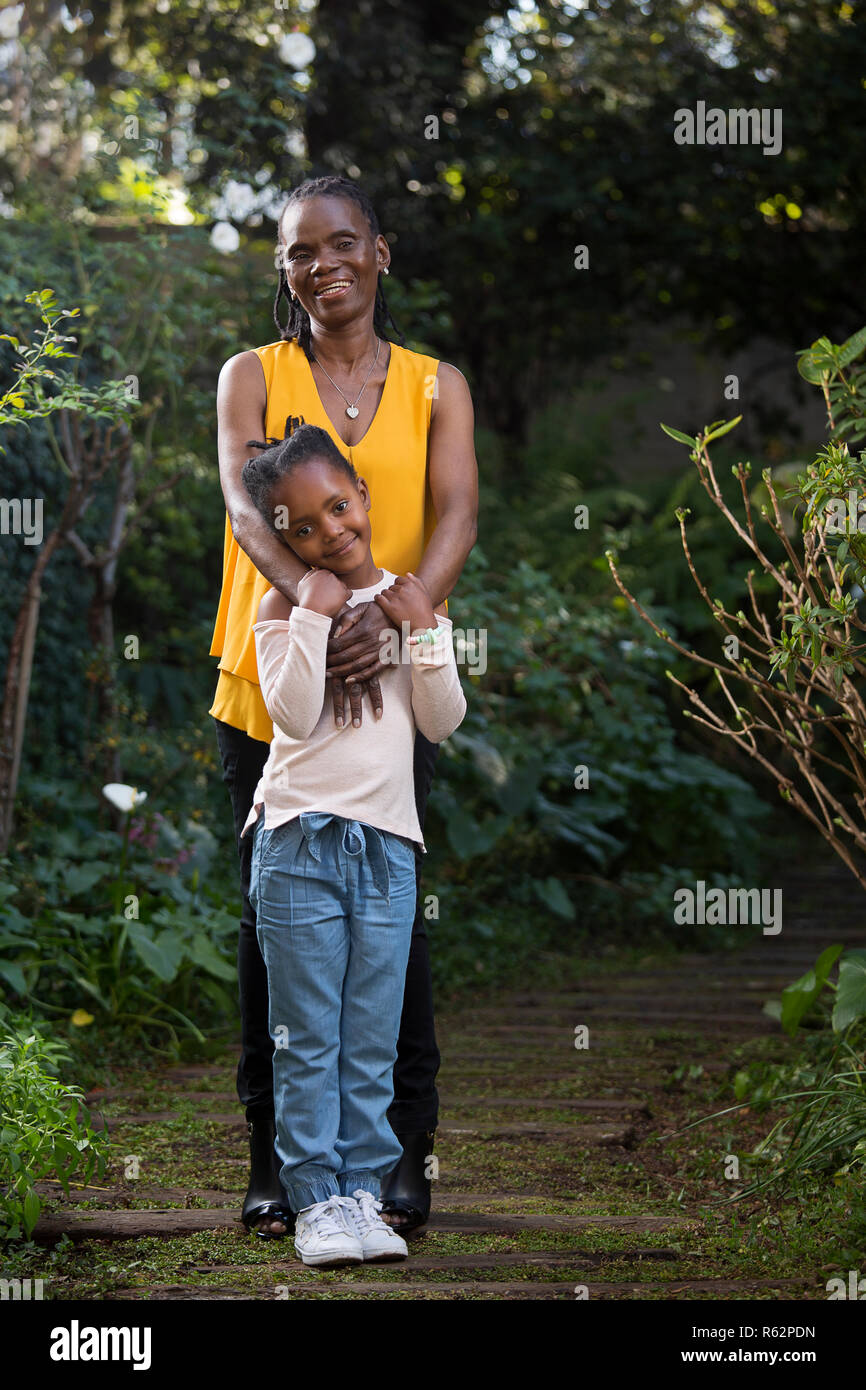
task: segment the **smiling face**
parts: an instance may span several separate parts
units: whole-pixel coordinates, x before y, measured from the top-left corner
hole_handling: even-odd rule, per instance
[[[364,480],[359,478],[356,484],[341,467],[324,457],[313,457],[301,463],[274,485],[269,498],[273,508],[285,506],[289,524],[280,531],[284,540],[306,564],[334,572],[351,588],[364,587],[375,582],[379,575],[370,552],[371,527],[369,519],[370,495]]]
[[[363,211],[352,199],[335,196],[319,196],[290,205],[283,216],[281,228],[286,274],[289,285],[310,317],[328,329],[334,329],[366,313],[372,314],[378,283],[378,273],[391,260],[388,246],[383,236],[373,237]]]

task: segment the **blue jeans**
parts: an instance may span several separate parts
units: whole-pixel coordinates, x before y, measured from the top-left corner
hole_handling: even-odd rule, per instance
[[[266,830],[262,813],[255,827],[249,897],[256,913],[258,942],[267,968],[269,999],[269,1029],[274,1045],[273,1065],[277,1152],[282,1162],[281,1181],[293,1210],[297,1211],[335,1195],[350,1195],[358,1186],[379,1197],[382,1180],[400,1160],[403,1151],[388,1122],[387,1112],[393,1098],[393,1073],[416,900],[415,854],[410,840],[330,813],[313,812]]]

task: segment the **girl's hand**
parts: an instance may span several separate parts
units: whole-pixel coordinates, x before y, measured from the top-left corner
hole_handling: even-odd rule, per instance
[[[379,605],[397,629],[402,632],[402,624],[407,621],[411,633],[437,627],[437,621],[429,593],[423,582],[411,571],[404,576],[398,576],[392,585],[376,594],[373,601]]]
[[[337,614],[351,596],[351,592],[337,575],[326,569],[311,569],[297,582],[298,607],[312,610],[332,618]]]

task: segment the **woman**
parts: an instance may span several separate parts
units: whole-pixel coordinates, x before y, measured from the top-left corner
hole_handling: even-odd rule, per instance
[[[273,1046],[268,1029],[267,977],[256,937],[256,918],[249,900],[251,846],[239,837],[269,751],[273,728],[258,686],[253,628],[261,598],[271,585],[297,604],[297,584],[308,569],[269,527],[252,503],[240,478],[253,440],[284,438],[301,422],[323,427],[372,489],[373,554],[377,566],[399,574],[413,571],[424,582],[435,608],[451,593],[474,542],[478,498],[472,403],[466,381],[456,368],[392,343],[385,336],[389,313],[379,277],[389,273],[390,251],[368,199],[357,185],[339,176],[308,181],[292,192],[278,222],[280,261],[274,316],[281,335],[277,342],[235,355],[223,365],[218,386],[219,464],[226,509],[223,586],[210,654],[220,656],[217,691],[211,707],[239,842],[243,904],[238,955],[242,1040],[237,1089],[250,1127],[251,1172],[242,1220],[264,1238],[283,1236],[294,1220],[279,1180],[280,1164],[274,1148]],[[389,1120],[403,1148],[403,1158],[383,1188],[383,1212],[402,1234],[424,1223],[429,1212],[430,1184],[424,1173],[438,1118],[438,1052],[434,1032],[428,944],[418,885]],[[381,710],[380,634],[391,624],[380,606],[369,601],[339,615],[327,651],[335,721],[343,722],[346,698],[354,725]],[[419,732],[415,745],[415,797],[421,826],[437,750]],[[290,308],[286,325],[279,320],[283,299]]]

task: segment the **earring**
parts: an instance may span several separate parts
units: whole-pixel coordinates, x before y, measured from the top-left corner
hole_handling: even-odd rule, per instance
[[[384,266],[382,273],[387,276],[390,272],[388,266]]]

